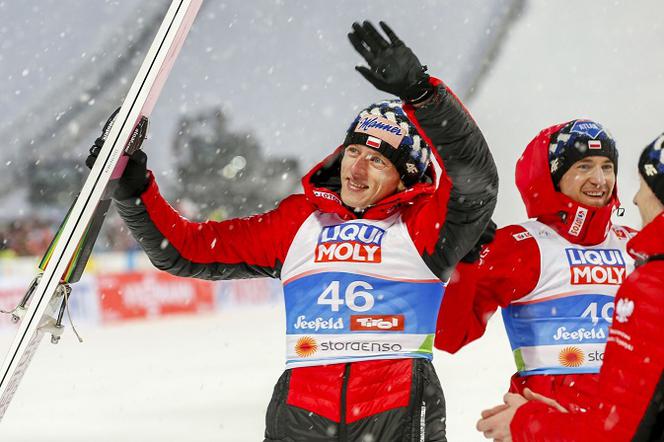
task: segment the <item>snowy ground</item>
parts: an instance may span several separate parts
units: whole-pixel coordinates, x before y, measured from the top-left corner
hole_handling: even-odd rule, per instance
[[[283,314],[281,306],[262,306],[229,311],[205,317],[196,316],[176,317],[160,321],[140,322],[102,328],[80,325],[85,342],[79,345],[69,331],[59,345],[52,345],[45,339],[0,426],[0,439],[7,442],[22,441],[219,441],[238,442],[262,440],[265,410],[275,382],[283,368]],[[478,441],[484,439],[473,428],[481,410],[499,402],[513,368],[508,345],[497,317],[485,337],[453,357],[438,351],[435,355],[435,365],[446,393],[448,412],[448,435],[450,441]],[[0,348],[7,348],[13,335],[6,328],[0,336]]]

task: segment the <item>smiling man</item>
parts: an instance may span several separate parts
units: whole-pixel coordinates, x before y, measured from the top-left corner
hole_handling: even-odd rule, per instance
[[[596,208],[601,208],[609,205],[615,187],[618,156],[614,141],[602,126],[591,121],[577,120],[566,125],[557,135],[555,140],[551,144],[549,150],[549,162],[552,179],[559,191],[574,201],[584,205]]]
[[[616,309],[599,378],[598,406],[581,414],[565,409],[548,398],[526,393],[526,398],[517,394],[506,394],[503,404],[483,412],[476,428],[488,438],[498,441],[533,442],[548,441],[569,442],[621,442],[626,441],[639,442],[664,440],[664,347],[661,342],[664,331],[664,186],[664,133],[660,135],[642,151],[638,164],[640,187],[633,200],[641,216],[643,229],[627,244],[628,253],[638,262],[637,269],[624,281],[616,296]]]
[[[559,182],[560,192],[574,200],[582,204],[593,207],[603,207],[607,205],[612,195],[616,180],[615,173],[615,166],[612,158],[597,156],[590,156],[576,162],[562,177]]]
[[[555,399],[569,409],[582,412],[592,405],[614,305],[614,297],[620,285],[633,268],[633,260],[626,251],[626,245],[635,230],[611,224],[611,215],[619,204],[616,189],[616,174],[618,155],[614,139],[604,127],[594,121],[575,120],[544,129],[528,144],[516,167],[516,182],[531,220],[520,224],[507,226],[497,231],[493,242],[485,246],[477,263],[459,265],[441,306],[435,343],[438,348],[453,352],[482,335],[491,316],[500,306],[518,372],[512,377],[510,391],[521,393],[526,387]]]
[[[215,280],[266,277],[280,278],[283,284],[286,316],[286,368],[275,388],[267,411],[265,441],[446,441],[445,398],[431,361],[437,313],[449,275],[456,264],[474,245],[490,219],[496,201],[498,176],[489,149],[476,123],[453,93],[439,80],[430,77],[413,52],[382,22],[388,41],[368,22],[354,24],[349,39],[369,65],[355,68],[378,89],[401,98],[378,102],[361,111],[347,130],[342,144],[302,179],[304,194],[290,195],[269,213],[218,222],[193,223],[181,217],[161,196],[153,175],[146,171],[145,156],[140,150],[129,162],[115,195],[118,211],[156,267],[175,275]],[[249,378],[230,381],[252,382]]]
[[[404,187],[401,182],[399,174],[393,164],[385,157],[372,148],[358,144],[354,144],[346,148],[341,164],[341,191],[340,195],[345,204],[356,209],[364,209],[374,203],[395,192],[400,186],[402,191]]]

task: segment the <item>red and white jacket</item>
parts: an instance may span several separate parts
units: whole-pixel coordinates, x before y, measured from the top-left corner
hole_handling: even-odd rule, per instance
[[[616,291],[620,283],[633,267],[633,262],[625,251],[626,243],[634,231],[611,223],[611,214],[619,204],[615,188],[610,204],[601,208],[585,206],[570,199],[555,189],[549,172],[548,151],[550,136],[565,125],[561,124],[544,129],[528,144],[516,167],[516,183],[532,221],[499,229],[493,241],[482,249],[479,262],[473,264],[459,263],[448,287],[439,313],[435,347],[452,353],[483,335],[488,320],[499,307],[503,309],[505,323],[517,366],[517,373],[512,377],[510,391],[520,392],[526,387],[555,398],[565,406],[576,409],[586,409],[592,404],[585,399],[593,396]]]
[[[627,278],[616,296],[616,308],[604,356],[604,362],[599,375],[599,386],[596,399],[597,405],[585,413],[561,413],[539,402],[530,401],[517,410],[510,427],[514,442],[565,441],[658,441],[664,438],[664,346],[662,342],[664,328],[664,212],[650,223],[628,243],[628,252],[642,264]]]
[[[118,211],[155,266],[174,275],[216,280],[261,277],[281,278],[285,288],[289,376],[286,403],[300,410],[308,410],[334,422],[352,422],[399,407],[416,414],[422,405],[411,394],[416,373],[414,359],[430,358],[437,312],[444,284],[455,265],[473,246],[489,220],[496,202],[497,174],[493,160],[478,126],[457,98],[439,80],[431,79],[437,91],[431,104],[416,109],[405,105],[404,110],[433,149],[434,159],[425,181],[384,199],[360,214],[344,206],[339,196],[341,146],[303,178],[304,193],[285,198],[276,209],[260,215],[217,222],[192,223],[179,215],[161,196],[153,177],[138,203],[134,199],[117,202]],[[340,239],[349,243],[336,247],[336,256],[327,242]],[[391,386],[382,393],[375,385],[383,381]],[[368,249],[351,252],[358,244]],[[376,246],[384,247],[378,260]],[[424,309],[424,298],[433,303]],[[380,297],[371,294],[380,287]],[[390,311],[380,311],[387,304]]]

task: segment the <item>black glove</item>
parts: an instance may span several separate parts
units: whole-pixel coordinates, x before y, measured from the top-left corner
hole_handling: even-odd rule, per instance
[[[479,260],[482,247],[485,245],[490,243],[494,240],[497,226],[491,219],[484,231],[480,236],[477,242],[473,247],[461,260],[461,262],[468,263],[473,263]]]
[[[384,39],[369,21],[364,21],[362,25],[356,22],[352,24],[353,31],[347,35],[353,46],[371,67],[356,66],[356,70],[378,89],[397,96],[407,103],[416,104],[423,102],[433,95],[435,89],[428,83],[429,75],[425,73],[428,67],[422,66],[415,54],[396,35],[387,24],[381,21],[380,25],[390,41]]]
[[[147,156],[140,148],[145,138],[147,132],[148,120],[146,117],[142,117],[133,133],[127,146],[124,151],[130,155],[125,169],[113,194],[113,198],[117,200],[122,200],[139,196],[144,192],[148,185],[147,160]],[[101,136],[95,140],[89,151],[90,153],[85,162],[88,168],[92,168],[105,141],[109,133],[116,116],[120,109],[118,108],[109,118],[103,127]]]

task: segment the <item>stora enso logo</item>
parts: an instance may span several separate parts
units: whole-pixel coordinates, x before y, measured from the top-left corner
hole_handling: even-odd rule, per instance
[[[570,282],[573,285],[590,284],[597,284],[620,285],[623,281],[626,271],[625,262],[621,251],[617,249],[589,249],[567,248],[566,253],[567,259],[570,266],[571,277]]]
[[[315,251],[315,262],[356,262],[381,263],[381,244],[386,231],[375,226],[358,222],[349,222],[343,224],[323,227]]]

